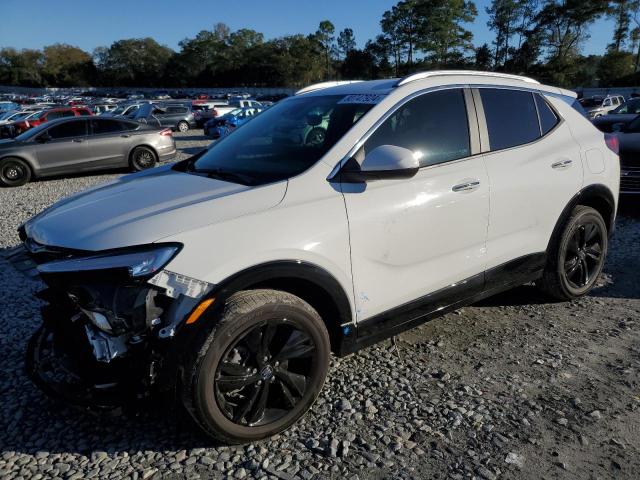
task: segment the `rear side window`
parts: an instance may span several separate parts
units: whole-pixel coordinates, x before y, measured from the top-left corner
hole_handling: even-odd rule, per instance
[[[541,95],[535,93],[535,101],[538,109],[538,113],[540,120],[540,126],[541,132],[543,136],[545,135],[556,126],[559,121],[558,117]]]
[[[420,156],[420,166],[427,166],[463,158],[471,155],[468,122],[465,100],[461,89],[452,89],[424,94],[406,103],[393,113],[369,138],[364,145],[364,155],[380,145],[392,145],[406,148]]]
[[[121,122],[113,120],[92,120],[91,122],[93,135],[103,134],[110,133],[119,132],[123,130]]]
[[[167,107],[166,109],[166,113],[171,114],[180,114],[185,113],[187,112],[187,108],[183,107]]]
[[[140,126],[140,124],[127,122],[119,122],[122,130],[129,131],[138,129]]]
[[[87,135],[86,134],[86,121],[74,121],[66,122],[48,129],[47,132],[52,139],[59,139],[83,136]]]
[[[480,94],[485,115],[489,136],[490,150],[499,150],[525,144],[535,140],[540,137],[540,127],[533,94],[529,92],[504,89],[480,89]]]

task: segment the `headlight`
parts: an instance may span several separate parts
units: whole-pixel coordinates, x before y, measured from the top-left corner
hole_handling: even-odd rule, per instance
[[[141,278],[153,275],[163,268],[177,254],[182,246],[178,244],[160,244],[140,248],[108,251],[98,254],[50,262],[38,266],[38,271],[43,274],[69,273],[121,269],[127,269],[129,276],[133,278]]]

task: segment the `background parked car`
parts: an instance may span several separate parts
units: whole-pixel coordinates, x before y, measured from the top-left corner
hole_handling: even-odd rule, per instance
[[[589,118],[595,118],[604,115],[625,103],[624,97],[620,95],[610,95],[612,96],[601,97],[595,96],[582,99],[579,101],[586,112]]]
[[[614,125],[619,144],[619,153],[621,173],[620,190],[620,194],[640,194],[640,115],[637,115],[633,120],[626,124],[619,123]]]
[[[196,128],[196,124],[194,116],[190,108],[183,105],[169,105],[162,107],[155,104],[143,104],[130,118],[141,123],[145,123],[157,126],[166,127],[183,132],[187,131],[191,128]]]
[[[593,119],[592,121],[594,125],[601,131],[606,133],[610,133],[618,130],[623,126],[627,124],[633,120],[639,115],[636,114],[610,114],[606,115],[603,115]]]
[[[88,118],[76,118],[51,121],[30,130],[12,140],[0,142],[0,184],[7,186],[19,186],[28,182],[31,178],[119,167],[128,167],[137,171],[153,167],[158,161],[173,158],[176,153],[175,143],[170,129],[161,129],[122,119],[94,117]]]
[[[220,117],[214,118],[208,121],[204,127],[204,134],[214,139],[221,138],[227,135],[236,128],[248,121],[264,109],[257,107],[247,107],[245,108],[238,108]]]

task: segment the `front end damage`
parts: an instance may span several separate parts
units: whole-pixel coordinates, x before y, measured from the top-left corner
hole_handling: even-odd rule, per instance
[[[27,374],[47,394],[75,405],[87,408],[108,409],[116,407],[128,407],[159,392],[172,391],[176,385],[184,344],[189,339],[189,334],[180,334],[185,324],[184,320],[213,288],[211,284],[172,273],[163,268],[180,249],[179,245],[154,245],[125,250],[95,253],[47,247],[31,240],[21,231],[24,243],[5,254],[6,259],[27,276],[41,279],[46,286],[37,296],[46,303],[42,308],[43,324],[30,340],[26,360]]]

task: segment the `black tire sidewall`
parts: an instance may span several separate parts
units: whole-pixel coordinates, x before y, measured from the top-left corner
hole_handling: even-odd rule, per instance
[[[596,210],[589,208],[585,208],[572,217],[564,230],[558,247],[556,272],[559,282],[564,294],[568,298],[577,298],[586,294],[592,289],[603,269],[606,257],[608,246],[607,227],[602,217]],[[602,233],[602,260],[598,268],[587,285],[580,289],[576,289],[569,284],[564,271],[564,265],[567,249],[567,245],[572,235],[577,224],[584,222],[586,220],[598,224]]]
[[[217,327],[204,357],[197,368],[193,383],[194,406],[202,426],[216,437],[229,443],[246,443],[268,437],[285,430],[305,414],[315,401],[323,386],[328,369],[330,354],[329,338],[321,319],[317,316],[310,315],[308,311],[296,305],[269,303],[236,317],[231,321],[225,322]],[[289,320],[299,328],[304,330],[313,340],[316,346],[313,368],[314,375],[303,397],[295,408],[281,419],[262,426],[249,427],[238,425],[227,419],[217,404],[214,391],[214,379],[218,364],[229,347],[238,337],[266,320],[283,317]]]
[[[18,158],[12,157],[8,157],[0,160],[0,185],[8,187],[17,187],[22,186],[29,182],[31,178],[31,170],[28,164],[22,160]],[[14,180],[8,179],[4,176],[4,172],[5,166],[10,163],[16,163],[20,166],[24,173],[18,180]]]

